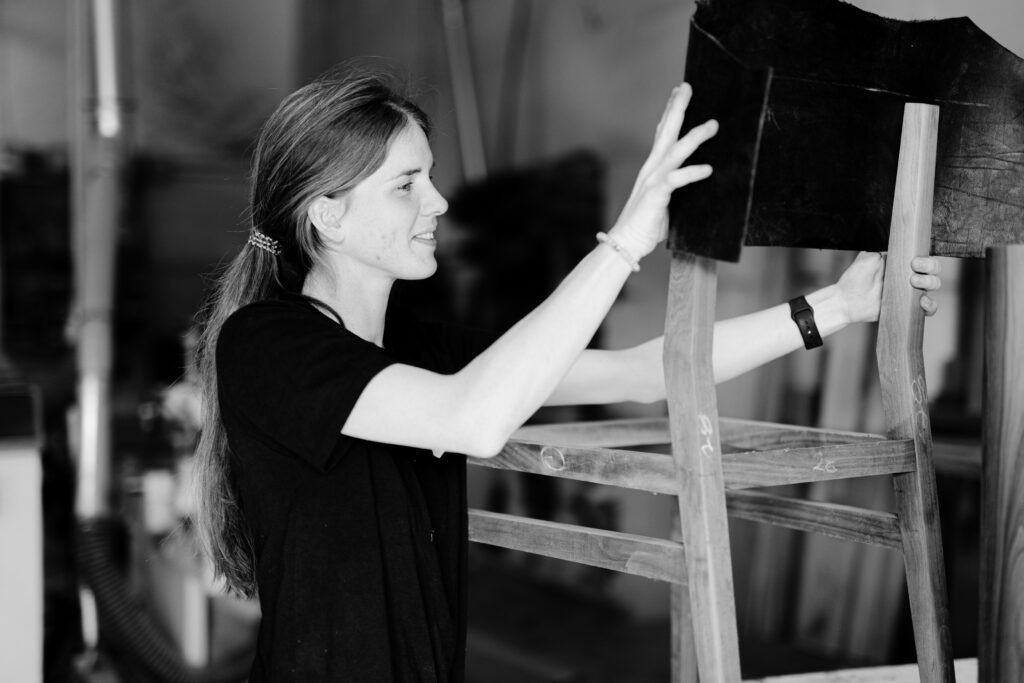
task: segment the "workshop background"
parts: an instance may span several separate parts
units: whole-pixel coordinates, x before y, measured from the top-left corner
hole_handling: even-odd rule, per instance
[[[614,220],[644,159],[669,90],[682,79],[693,0],[145,0],[110,0],[116,10],[126,173],[116,238],[112,404],[112,504],[125,526],[107,561],[124,574],[133,602],[151,616],[176,657],[230,681],[251,649],[259,612],[253,604],[221,596],[190,545],[188,474],[199,424],[194,379],[186,361],[195,319],[214,272],[244,244],[248,162],[256,130],[284,95],[333,65],[359,57],[400,73],[434,122],[435,183],[453,205],[439,227],[439,275],[402,294],[446,318],[502,330],[539,302]],[[19,492],[36,479],[0,447],[0,593],[25,602],[0,604],[0,679],[14,681],[15,657],[39,662],[39,680],[139,680],[123,673],[123,648],[96,640],[90,603],[83,603],[73,537],[76,485],[74,263],[71,172],[82,65],[76,57],[73,0],[0,0],[0,399],[17,408],[0,412],[0,435],[17,435],[26,422],[37,440],[10,439],[12,452],[38,461],[42,505],[18,508]],[[469,681],[668,681],[668,586],[653,581],[476,546],[471,552]],[[908,661],[915,657],[899,554],[734,521],[731,526],[744,677]],[[939,314],[928,321],[925,351],[935,440],[950,445],[937,455],[955,656],[976,657],[981,344],[981,263],[945,259]],[[871,431],[884,431],[869,367],[854,385],[838,379],[844,366],[873,346],[872,332],[847,330],[819,352],[794,354],[718,388],[722,415]],[[470,468],[472,506],[667,538],[674,500],[588,485]],[[740,264],[721,264],[718,311],[721,318],[763,308],[832,281],[853,255],[794,251],[781,261],[751,247]],[[594,342],[605,348],[622,348],[662,334],[670,254],[658,249],[629,282]],[[1024,55],[1024,5],[1015,0],[856,0],[855,6],[896,19],[967,16],[1011,51]],[[661,404],[542,410],[534,421],[665,415]],[[887,480],[807,493],[886,504],[892,496]],[[39,563],[19,561],[39,548]],[[25,399],[37,412],[24,418]]]

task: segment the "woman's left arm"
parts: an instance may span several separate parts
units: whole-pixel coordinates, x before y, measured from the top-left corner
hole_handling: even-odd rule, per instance
[[[663,367],[663,336],[635,347],[619,351],[588,350],[583,352],[544,405],[601,404],[625,401],[651,402],[665,398]],[[715,323],[712,364],[716,383],[728,380],[803,347],[803,340],[786,303],[765,310]],[[806,295],[807,302],[812,306],[817,327],[823,339],[852,323],[876,321],[879,317],[884,260],[876,253],[861,253],[836,283]],[[930,256],[913,259],[911,285],[923,291],[920,302],[926,315],[934,315],[938,305],[926,293],[940,288],[939,262]]]

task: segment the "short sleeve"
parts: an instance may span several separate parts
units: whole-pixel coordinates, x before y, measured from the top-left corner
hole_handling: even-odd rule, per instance
[[[459,371],[496,341],[501,334],[492,331],[421,318],[407,308],[396,307],[390,310],[386,330],[386,346],[396,352],[403,361],[438,372],[450,374]]]
[[[443,360],[443,372],[454,373],[459,371],[496,341],[498,335],[479,329],[441,323],[422,323],[421,330],[424,338],[429,338]]]
[[[246,306],[229,317],[220,330],[216,350],[218,398],[230,441],[233,424],[307,462],[322,471],[326,471],[354,440],[341,434],[341,429],[364,388],[375,375],[396,361],[378,347],[358,337],[308,305],[284,301],[269,301]]]

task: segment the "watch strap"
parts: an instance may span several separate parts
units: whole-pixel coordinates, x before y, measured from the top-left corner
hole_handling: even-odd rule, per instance
[[[823,342],[815,322],[813,309],[802,295],[789,301],[791,317],[799,329],[805,348],[809,350],[822,346]]]

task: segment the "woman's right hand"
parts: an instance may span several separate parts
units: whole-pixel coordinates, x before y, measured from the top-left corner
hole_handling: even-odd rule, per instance
[[[609,232],[634,258],[641,258],[651,252],[657,244],[666,238],[668,225],[668,204],[672,192],[678,188],[708,177],[713,172],[709,165],[682,166],[683,162],[704,142],[716,134],[719,125],[713,119],[695,127],[680,139],[678,137],[692,93],[691,87],[684,82],[673,90],[666,108],[656,129],[652,150],[641,168],[631,193],[616,223]]]

